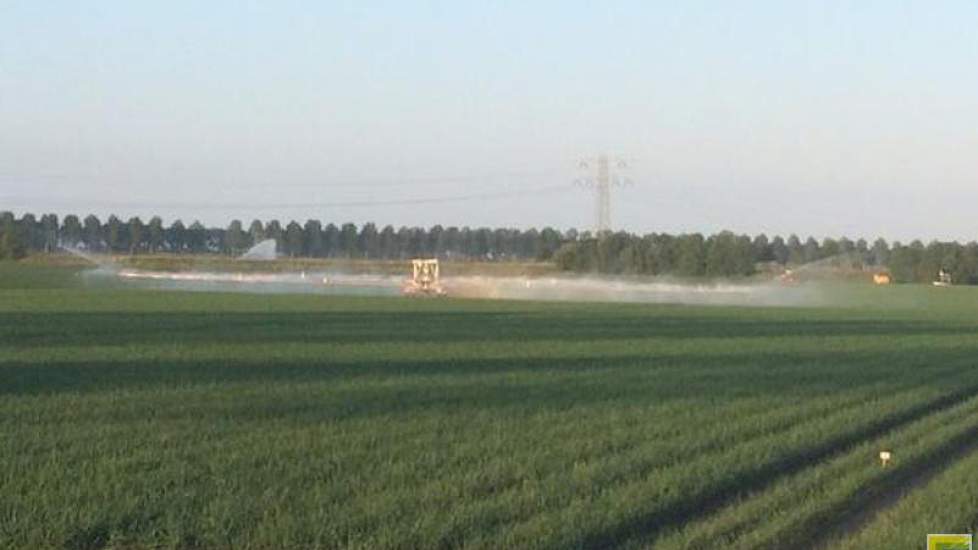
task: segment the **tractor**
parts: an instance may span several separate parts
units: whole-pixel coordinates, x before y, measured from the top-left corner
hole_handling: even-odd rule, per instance
[[[412,296],[443,296],[446,294],[440,283],[439,264],[437,259],[412,259],[412,277],[405,282],[402,288],[402,294]]]

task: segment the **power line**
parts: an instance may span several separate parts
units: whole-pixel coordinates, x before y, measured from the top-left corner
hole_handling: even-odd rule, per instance
[[[131,209],[153,208],[166,209],[251,209],[255,208],[270,209],[304,209],[315,208],[320,209],[433,204],[437,204],[483,200],[497,200],[518,197],[553,194],[569,190],[569,185],[558,185],[471,194],[448,196],[378,200],[363,200],[319,203],[315,202],[291,203],[267,203],[255,204],[216,202],[196,203],[156,202],[148,203],[103,201],[84,199],[77,199],[70,202],[84,203],[88,207]],[[41,200],[32,200],[22,197],[3,197],[5,203],[52,203],[50,196]]]
[[[480,184],[489,185],[495,185],[500,180],[527,179],[532,178],[551,179],[558,173],[554,172],[502,172],[480,175],[466,175],[396,178],[371,178],[358,181],[337,181],[321,183],[285,183],[284,187],[307,188],[388,188],[430,186],[447,186]]]
[[[356,188],[361,189],[436,186],[471,185],[497,185],[500,180],[552,179],[561,175],[558,171],[502,171],[481,174],[401,177],[396,176],[388,177],[381,176],[364,178],[348,178],[328,181],[302,182],[289,181],[287,176],[271,178],[267,181],[255,181],[239,182],[218,186],[239,189],[262,188],[272,186],[276,188],[313,188],[317,189]],[[0,173],[0,184],[7,186],[20,185],[36,187],[40,186],[59,187],[95,184],[92,178],[78,177],[68,174],[59,174],[35,175],[28,179]],[[156,186],[157,182],[146,182]]]
[[[367,207],[372,206],[410,205],[423,204],[436,204],[454,202],[462,202],[476,200],[494,200],[531,195],[545,195],[568,190],[568,185],[554,185],[543,187],[463,195],[407,199],[396,199],[376,201],[372,200],[317,204],[311,206],[327,208]],[[280,205],[273,207],[280,208],[303,208],[311,205],[306,204]]]

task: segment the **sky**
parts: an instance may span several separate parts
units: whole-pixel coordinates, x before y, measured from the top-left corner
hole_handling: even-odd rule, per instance
[[[736,232],[900,240],[978,240],[978,3],[971,1],[683,1],[350,1],[0,1],[0,210],[151,217],[225,225],[233,218],[416,225],[590,228],[594,225],[594,191],[574,181],[588,177],[579,160],[604,153],[627,162],[621,175],[632,183],[612,189],[613,228],[641,232]]]

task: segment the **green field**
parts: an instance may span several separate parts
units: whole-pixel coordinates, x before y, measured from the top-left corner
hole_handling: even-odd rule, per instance
[[[833,308],[745,308],[167,292],[85,286],[69,267],[0,266],[0,547],[9,548],[692,548],[801,548],[920,549],[929,533],[974,533],[978,514],[978,288],[826,287],[840,296]],[[876,459],[880,450],[892,450],[893,462],[884,470]]]

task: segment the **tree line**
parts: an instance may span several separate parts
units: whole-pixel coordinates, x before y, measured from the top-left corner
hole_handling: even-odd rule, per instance
[[[145,222],[136,216],[125,221],[113,215],[103,223],[97,216],[90,215],[82,219],[74,215],[65,216],[62,221],[54,213],[38,217],[28,213],[18,219],[10,212],[1,212],[0,217],[0,257],[21,257],[27,253],[55,251],[62,246],[98,253],[139,255],[160,253],[240,255],[256,244],[269,239],[275,240],[279,254],[291,257],[368,259],[404,259],[422,256],[435,256],[447,259],[476,259],[494,261],[519,260],[548,260],[564,242],[566,235],[551,228],[524,230],[434,226],[430,228],[385,226],[381,228],[372,222],[359,227],[351,223],[339,225],[312,220],[304,223],[254,220],[246,228],[240,220],[234,220],[225,228],[206,227],[197,220],[188,226],[178,219],[167,225],[159,216]]]
[[[196,221],[187,226],[180,219],[167,224],[158,216],[144,222],[136,216],[125,221],[113,215],[103,222],[96,216],[68,216],[24,214],[19,220],[10,212],[0,212],[0,259],[19,258],[31,253],[56,251],[60,247],[70,247],[98,253],[125,254],[211,254],[240,255],[262,240],[275,239],[279,254],[294,257],[398,260],[421,256],[461,260],[502,261],[554,261],[562,270],[585,273],[660,275],[719,278],[742,277],[755,274],[761,265],[798,266],[842,257],[850,268],[888,270],[896,282],[930,282],[941,269],[949,273],[955,284],[978,284],[978,243],[935,242],[925,245],[917,240],[906,245],[878,239],[871,244],[865,240],[800,238],[739,235],[726,231],[714,235],[608,232],[599,235],[571,230],[451,227],[379,227],[373,223],[336,225],[315,220],[287,222],[253,220],[247,227],[237,219],[224,228],[207,227]]]
[[[553,262],[566,271],[618,274],[666,275],[688,278],[724,278],[750,276],[766,265],[779,268],[817,265],[823,263],[830,268],[889,272],[894,281],[927,283],[935,280],[940,271],[948,272],[954,284],[978,284],[978,243],[932,242],[926,245],[917,239],[906,245],[899,242],[889,243],[880,237],[871,244],[863,239],[854,241],[847,238],[817,240],[811,237],[804,240],[795,235],[769,238],[763,234],[752,237],[725,231],[709,236],[696,233],[673,235],[661,233],[637,235],[624,232],[608,233],[598,238],[578,239],[566,242],[554,255]]]

